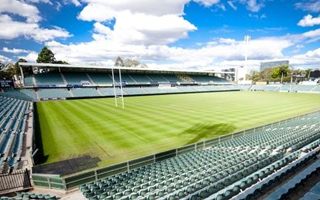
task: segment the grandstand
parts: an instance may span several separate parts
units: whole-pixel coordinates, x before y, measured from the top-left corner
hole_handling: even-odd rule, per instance
[[[265,91],[284,92],[292,92],[297,93],[295,92],[304,93],[320,93],[320,86],[319,84],[315,85],[310,85],[292,84],[271,84],[269,85],[252,85],[249,89],[249,90],[254,91]]]
[[[22,71],[25,71],[23,75],[24,79],[24,86],[29,87],[42,87],[76,85],[83,85],[82,82],[87,82],[89,86],[104,86],[113,84],[112,73],[113,69],[115,74],[114,78],[116,82],[120,82],[118,74],[120,69],[122,77],[122,80],[125,85],[142,85],[144,84],[149,85],[170,84],[168,83],[179,84],[190,84],[194,85],[207,84],[217,85],[220,84],[224,85],[230,83],[224,79],[216,76],[214,74],[229,73],[233,72],[195,71],[171,70],[148,69],[117,67],[103,67],[68,65],[48,64],[26,63],[20,63]],[[29,74],[35,66],[38,70],[33,70],[33,73]]]
[[[0,141],[0,172],[4,173],[10,171],[14,169],[19,169],[23,168],[28,160],[26,157],[26,144],[22,144],[26,142],[27,133],[31,134],[30,133],[28,122],[32,116],[32,104],[27,101],[4,97],[0,95],[0,130],[1,134]]]
[[[81,185],[80,188],[86,198],[107,199],[141,199],[146,196],[149,199],[229,199],[238,195],[245,199],[246,188],[253,186],[263,179],[274,173],[277,174],[279,169],[296,160],[304,154],[299,149],[304,146],[310,144],[307,148],[310,150],[319,146],[320,142],[319,136],[320,126],[320,113],[315,113],[299,118],[292,119],[267,128],[265,127],[261,130],[253,130],[243,135],[240,134],[235,137],[221,141],[211,147],[201,150],[193,151],[159,162],[112,176],[92,183]],[[320,168],[319,160],[305,170],[304,174],[308,175],[315,170]],[[275,199],[274,194],[282,196],[276,191],[269,199]],[[291,184],[297,180],[292,180],[287,184]],[[259,185],[255,189],[262,189]],[[281,193],[286,193],[280,188]]]
[[[81,196],[88,199],[260,199],[286,199],[294,193],[303,199],[319,198],[319,179],[314,178],[312,184],[305,184],[318,174],[320,170],[319,156],[320,148],[320,138],[319,85],[238,85],[219,77],[221,72],[101,67],[92,67],[69,65],[20,63],[24,83],[20,88],[6,89],[0,96],[0,194],[11,194],[0,199],[59,199],[57,195],[36,193],[16,192],[32,188],[44,188],[67,191],[74,190]],[[124,109],[114,107],[113,97],[121,95],[121,86],[128,106]],[[21,185],[12,181],[20,172],[23,176]],[[5,188],[4,180],[11,182]],[[242,90],[255,91],[267,92],[242,92]],[[31,168],[32,186],[29,178]],[[293,94],[295,93],[315,93],[313,94]]]
[[[106,97],[115,95],[113,85],[116,84],[116,94],[119,94],[119,85],[123,86],[123,91],[125,96],[136,95],[179,93],[218,91],[239,90],[238,87],[222,78],[215,76],[215,72],[209,71],[190,71],[168,70],[129,68],[120,68],[122,83],[120,83],[120,79],[119,68],[101,67],[72,66],[68,65],[43,64],[21,63],[21,71],[27,71],[22,75],[24,78],[24,89],[11,91],[12,95],[19,96],[24,96],[29,99],[34,101],[52,99],[80,98],[87,97]],[[38,68],[36,73],[30,73],[34,67]],[[112,77],[112,70],[115,70],[114,83]]]

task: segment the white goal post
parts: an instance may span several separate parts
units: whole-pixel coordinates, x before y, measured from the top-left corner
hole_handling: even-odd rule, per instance
[[[118,96],[116,86],[117,88],[117,83],[115,79],[114,70],[114,68],[111,69],[112,73],[113,89],[114,96],[115,106],[118,107]],[[125,105],[124,102],[123,89],[123,85],[121,73],[121,69],[119,68],[118,67],[119,72],[118,70],[119,74],[118,72],[119,79],[120,95],[122,105],[122,109],[124,109]]]

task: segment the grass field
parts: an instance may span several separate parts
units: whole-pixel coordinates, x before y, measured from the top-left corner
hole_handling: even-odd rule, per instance
[[[93,99],[41,102],[37,104],[44,152],[48,157],[47,163],[84,155],[98,156],[102,161],[98,164],[101,166],[139,157],[181,146],[221,135],[287,118],[315,110],[320,108],[320,95],[308,94],[253,92],[225,92],[219,93],[186,94],[155,96],[131,97],[125,98],[125,109],[115,108],[113,99]]]

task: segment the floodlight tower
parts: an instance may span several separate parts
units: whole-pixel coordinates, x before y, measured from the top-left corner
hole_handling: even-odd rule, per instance
[[[252,38],[248,35],[246,35],[244,36],[245,48],[245,60],[244,69],[246,72],[248,65],[248,48],[249,40]],[[246,80],[246,76],[244,76],[244,80]]]

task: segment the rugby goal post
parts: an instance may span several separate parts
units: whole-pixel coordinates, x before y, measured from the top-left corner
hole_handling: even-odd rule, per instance
[[[114,98],[115,106],[118,107],[118,99],[117,88],[118,86],[116,80],[115,81],[114,67],[112,67],[112,74],[113,88]],[[125,106],[124,104],[123,87],[123,85],[121,73],[121,69],[119,67],[118,69],[119,86],[120,90],[120,95],[122,107],[123,110]]]

